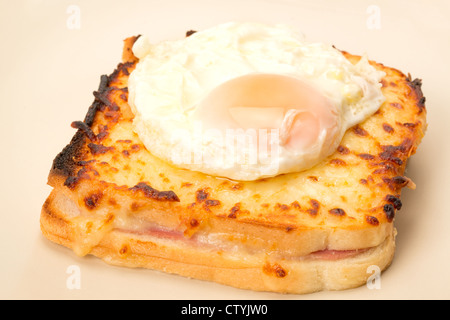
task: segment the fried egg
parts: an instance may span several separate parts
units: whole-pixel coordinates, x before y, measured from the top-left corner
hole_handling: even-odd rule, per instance
[[[330,45],[307,41],[293,29],[283,25],[229,22],[193,34],[183,39],[152,44],[147,36],[140,36],[133,47],[133,54],[140,59],[129,78],[129,103],[134,114],[134,129],[150,153],[178,167],[220,177],[247,181],[270,177],[285,173],[298,172],[315,166],[335,151],[347,130],[366,119],[380,108],[385,99],[381,91],[380,79],[385,75],[370,65],[365,56],[355,66],[347,60],[341,52]]]

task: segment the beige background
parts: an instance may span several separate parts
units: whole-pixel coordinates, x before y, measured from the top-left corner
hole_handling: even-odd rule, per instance
[[[0,298],[7,299],[156,299],[450,299],[450,211],[448,202],[450,198],[449,175],[450,106],[448,78],[450,71],[450,7],[448,1],[338,1],[263,0],[255,1],[133,1],[29,0],[25,1],[2,1],[0,5],[1,65],[1,179],[0,246],[1,250],[0,279]],[[393,264],[381,277],[381,289],[369,290],[366,286],[341,292],[327,292],[298,296],[251,292],[148,270],[135,270],[112,267],[92,257],[80,258],[68,250],[53,244],[44,239],[39,230],[40,209],[50,189],[45,182],[54,156],[67,144],[74,133],[69,124],[75,120],[82,120],[93,99],[92,92],[97,88],[101,74],[110,74],[120,59],[123,39],[131,35],[146,33],[155,41],[182,37],[187,29],[200,29],[231,20],[287,23],[304,33],[308,39],[327,42],[355,54],[368,53],[370,58],[401,70],[423,80],[423,90],[427,100],[429,130],[417,153],[409,162],[407,174],[418,185],[415,191],[405,190],[402,198],[404,205],[396,218],[398,247]],[[81,274],[81,289],[67,289],[67,268],[72,265],[79,266]],[[80,29],[72,28],[70,5],[76,5],[80,14]],[[373,24],[373,3],[380,14],[380,29]]]

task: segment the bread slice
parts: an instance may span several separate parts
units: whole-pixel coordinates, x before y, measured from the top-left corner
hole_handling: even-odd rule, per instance
[[[393,224],[396,211],[401,208],[400,194],[403,187],[414,188],[414,183],[404,175],[407,160],[416,150],[426,130],[426,109],[420,81],[376,62],[370,63],[387,74],[382,81],[386,101],[376,113],[364,122],[348,130],[335,153],[309,170],[255,181],[235,181],[177,168],[153,156],[144,146],[133,130],[133,115],[127,102],[127,79],[138,61],[130,50],[137,37],[125,39],[122,61],[111,75],[101,77],[99,89],[94,92],[95,99],[84,120],[71,123],[78,130],[70,142],[55,159],[47,182],[54,188],[43,206],[40,220],[42,233],[50,240],[70,248],[79,255],[92,254],[111,264],[154,269],[246,289],[287,293],[307,293],[322,290],[340,290],[363,285],[371,274],[368,268],[375,265],[381,270],[387,268],[394,256],[396,231]],[[356,63],[361,57],[342,52],[350,62]]]

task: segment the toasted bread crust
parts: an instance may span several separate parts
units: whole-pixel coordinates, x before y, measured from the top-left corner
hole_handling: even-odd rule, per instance
[[[131,48],[137,37],[125,39],[123,61],[110,76],[101,76],[100,86],[94,93],[95,99],[83,121],[76,121],[72,125],[77,131],[72,140],[54,160],[48,182],[54,189],[42,210],[41,227],[44,234],[51,240],[71,248],[83,239],[73,238],[73,234],[83,234],[90,239],[88,245],[74,250],[81,255],[90,253],[101,257],[110,262],[132,266],[142,266],[252,289],[299,293],[361,285],[369,275],[362,268],[350,267],[346,258],[340,262],[360,279],[343,285],[339,277],[349,278],[344,271],[319,285],[319,280],[311,280],[311,286],[301,284],[306,274],[311,275],[301,263],[292,265],[299,280],[287,288],[282,282],[262,281],[256,281],[267,264],[280,263],[261,259],[247,271],[254,284],[228,278],[237,273],[224,267],[236,258],[211,260],[214,266],[195,265],[188,273],[187,262],[177,261],[174,257],[135,252],[136,258],[117,259],[113,239],[119,238],[130,245],[138,240],[134,236],[118,234],[113,222],[120,217],[149,221],[165,228],[181,232],[187,240],[199,233],[223,234],[228,241],[251,251],[265,250],[277,257],[287,253],[298,258],[320,250],[350,250],[366,248],[384,248],[370,251],[373,255],[367,259],[385,269],[393,258],[395,230],[393,224],[396,212],[401,208],[400,194],[403,187],[414,187],[413,182],[404,175],[407,160],[416,150],[426,130],[426,109],[420,81],[379,63],[371,62],[374,67],[387,73],[382,82],[386,101],[376,114],[347,132],[335,153],[310,170],[252,182],[231,181],[175,168],[151,155],[131,128],[133,115],[127,102],[128,94],[127,79],[138,61],[132,54]],[[87,236],[78,216],[96,216],[94,227],[111,232]],[[361,57],[342,52],[353,64]],[[68,203],[72,214],[67,214],[61,201]],[[321,263],[323,270],[329,268],[329,264]],[[188,250],[186,254],[195,257],[196,253]]]

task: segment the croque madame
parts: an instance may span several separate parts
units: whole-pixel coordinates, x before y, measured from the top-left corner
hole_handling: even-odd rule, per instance
[[[369,266],[376,265],[382,270],[388,267],[394,256],[396,231],[394,227],[395,214],[402,206],[400,196],[402,187],[414,188],[414,183],[404,175],[408,158],[415,152],[426,130],[425,99],[421,90],[421,81],[392,68],[370,61],[372,66],[387,73],[381,82],[385,101],[378,111],[362,123],[347,130],[336,152],[309,170],[253,181],[236,181],[178,168],[152,155],[144,146],[132,126],[133,114],[128,103],[127,79],[138,61],[131,49],[138,36],[125,39],[122,61],[111,75],[101,77],[100,85],[84,120],[71,123],[77,130],[72,140],[55,159],[47,182],[53,189],[43,206],[40,220],[42,232],[48,239],[71,249],[78,255],[92,254],[111,264],[128,267],[148,268],[251,290],[301,294],[324,290],[340,290],[363,285],[371,274],[367,271]],[[350,62],[356,63],[361,57],[342,52]]]

